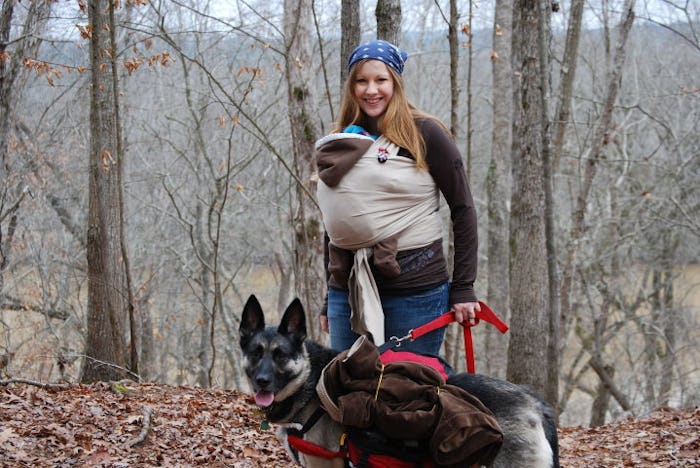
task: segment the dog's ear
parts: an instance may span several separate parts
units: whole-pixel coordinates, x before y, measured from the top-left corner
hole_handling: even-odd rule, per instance
[[[283,334],[292,335],[297,342],[302,342],[306,337],[305,312],[300,300],[296,297],[285,310],[282,319],[278,328],[278,332]]]
[[[265,323],[264,314],[262,308],[255,295],[251,295],[248,299],[243,309],[239,330],[241,346],[244,347],[247,342],[253,334],[264,329]]]

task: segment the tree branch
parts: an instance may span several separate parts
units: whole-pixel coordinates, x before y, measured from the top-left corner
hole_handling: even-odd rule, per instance
[[[589,364],[599,377],[603,383],[620,405],[624,411],[630,411],[631,406],[625,395],[619,390],[608,373],[605,369],[605,365],[597,358],[593,357],[589,362]]]
[[[0,387],[7,386],[11,384],[23,384],[30,385],[38,387],[45,389],[54,390],[67,390],[72,386],[69,384],[60,384],[44,383],[37,381],[21,378],[11,378],[9,379],[0,380]]]
[[[70,313],[64,310],[48,309],[28,304],[24,304],[17,300],[10,298],[8,302],[0,303],[0,311],[7,310],[20,312],[29,311],[39,313],[47,317],[62,320],[66,320],[70,317]]]
[[[145,441],[150,431],[151,424],[151,420],[153,411],[148,405],[143,408],[143,413],[142,428],[139,434],[134,438],[128,441],[126,444],[129,447],[133,447]]]

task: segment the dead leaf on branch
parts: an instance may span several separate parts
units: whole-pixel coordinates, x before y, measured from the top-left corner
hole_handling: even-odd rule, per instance
[[[156,54],[147,57],[143,56],[134,57],[123,61],[129,75],[132,75],[143,63],[147,63],[150,66],[160,65],[166,67],[176,60],[167,52]]]
[[[116,165],[116,162],[112,156],[110,151],[104,148],[101,154],[102,168],[104,172],[106,172],[110,170],[110,166],[112,165]]]
[[[77,24],[76,23],[76,28],[79,30],[81,38],[85,39],[89,39],[92,37],[93,27],[94,26],[87,24],[89,25],[84,26]]]
[[[262,68],[256,67],[242,66],[239,70],[237,75],[240,76],[245,73],[250,74],[251,74],[255,77],[261,77],[263,72]]]
[[[45,76],[46,79],[49,85],[53,87],[55,84],[53,79],[60,79],[61,75],[61,71],[47,62],[43,61],[36,60],[32,58],[28,57],[24,57],[23,64],[27,69],[31,69],[35,71],[37,76]]]

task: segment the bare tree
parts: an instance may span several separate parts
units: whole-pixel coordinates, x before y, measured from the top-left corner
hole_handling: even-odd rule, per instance
[[[562,348],[560,310],[560,280],[555,229],[554,176],[557,170],[564,145],[564,136],[570,115],[572,92],[576,71],[583,10],[583,1],[575,0],[572,2],[562,62],[557,115],[554,126],[554,137],[551,143],[548,116],[542,116],[546,121],[544,161],[545,181],[545,213],[547,254],[549,307],[548,311],[549,325],[549,338],[547,348],[547,388],[545,396],[555,407],[559,402],[559,379],[560,355]],[[548,41],[540,37],[541,57],[549,51]],[[542,85],[547,97],[549,94],[549,76],[542,76]],[[545,16],[544,3],[540,2],[541,17]],[[545,113],[549,107],[549,99],[546,99],[544,109]],[[600,405],[608,400],[602,397]],[[544,28],[540,27],[541,36]]]
[[[514,67],[520,78],[517,88],[518,99],[515,103],[514,132],[517,136],[513,157],[513,172],[514,186],[511,200],[512,212],[510,224],[511,266],[511,312],[507,375],[508,380],[529,385],[536,390],[544,393],[547,378],[546,369],[542,364],[546,359],[548,328],[546,313],[548,309],[547,285],[549,281],[547,267],[545,229],[545,193],[543,147],[545,141],[543,123],[544,101],[541,77],[543,73],[539,29],[541,14],[538,1],[517,0],[514,5],[513,51]]]
[[[489,304],[497,311],[504,313],[508,310],[509,298],[509,257],[508,253],[509,197],[511,184],[510,169],[510,160],[512,141],[513,93],[511,57],[513,0],[497,0],[494,7],[493,49],[491,53],[492,72],[493,118],[491,158],[487,178],[488,217],[487,254],[488,287],[487,296]],[[492,375],[504,376],[506,367],[507,339],[489,326],[484,332],[485,340],[486,372]]]
[[[458,117],[459,103],[459,87],[458,83],[459,73],[459,36],[458,25],[460,17],[457,7],[457,0],[450,0],[450,7],[448,23],[448,37],[450,61],[450,128],[452,136],[456,139],[458,136],[459,121]],[[469,65],[471,69],[471,59]]]
[[[621,21],[618,29],[619,35],[614,60],[614,66],[608,80],[607,89],[602,111],[596,126],[590,148],[586,157],[584,173],[573,216],[571,230],[569,236],[569,245],[566,249],[567,253],[562,271],[561,294],[561,319],[562,333],[566,333],[572,319],[570,303],[572,285],[574,277],[576,257],[580,239],[584,236],[586,215],[589,196],[599,161],[603,157],[604,149],[609,144],[613,110],[620,87],[626,52],[626,45],[630,30],[634,21],[634,0],[626,0]]]
[[[353,50],[359,44],[361,36],[359,7],[361,3],[356,0],[342,0],[341,5],[341,35],[340,58],[340,88],[341,90],[348,74],[347,65],[347,59]]]
[[[23,92],[27,77],[27,72],[22,61],[28,57],[35,57],[41,43],[41,35],[51,8],[51,2],[31,2],[26,4],[23,23],[20,30],[16,32],[16,37],[12,37],[13,20],[17,17],[15,9],[18,3],[14,0],[3,0],[0,21],[0,179],[2,183],[0,190],[0,307],[10,304],[5,295],[4,281],[5,271],[10,267],[12,247],[20,216],[22,203],[29,194],[29,186],[25,179],[25,172],[17,169],[30,164],[25,164],[22,158],[12,158],[9,152],[10,144],[21,140],[21,123],[15,111]],[[31,161],[30,156],[25,159]]]
[[[299,182],[296,186],[296,204],[292,222],[295,236],[294,255],[296,292],[306,306],[309,322],[317,325],[310,328],[310,335],[315,338],[320,336],[320,328],[314,314],[321,310],[324,286],[322,262],[323,254],[323,231],[320,212],[313,196],[316,190],[316,181],[312,178],[315,168],[313,153],[314,144],[319,135],[319,126],[314,117],[318,115],[311,85],[314,72],[312,63],[311,33],[307,26],[312,23],[311,0],[285,0],[285,68],[287,80],[288,114],[290,124],[295,175]]]
[[[126,335],[130,297],[128,285],[123,226],[124,210],[122,190],[123,153],[119,115],[119,95],[116,62],[114,2],[110,0],[95,0],[88,3],[88,10],[91,27],[90,45],[91,71],[89,187],[90,195],[88,217],[87,243],[88,283],[88,308],[85,358],[81,374],[81,381],[116,380],[127,376],[127,356]]]
[[[392,43],[398,46],[400,41],[401,35],[402,12],[400,0],[378,0],[375,9],[375,13],[377,24],[377,39],[382,39]]]
[[[450,75],[450,121],[449,125],[452,136],[456,141],[458,136],[459,122],[458,114],[460,89],[458,83],[459,48],[458,25],[460,15],[457,9],[457,4],[456,0],[450,0],[449,9],[449,17],[447,17],[438,4],[436,4],[448,28],[449,61]],[[462,340],[459,327],[451,326],[447,328],[444,342],[445,358],[456,370],[461,363],[459,358]],[[448,271],[453,271],[454,234],[452,229],[448,229],[449,234],[448,243]],[[470,117],[467,122],[471,122]]]
[[[549,115],[550,101],[550,64],[551,60],[549,55],[551,35],[550,28],[550,18],[551,10],[548,2],[537,2],[539,11],[538,20],[538,32],[540,91],[541,102],[540,111],[540,119],[542,131],[542,155],[544,195],[545,206],[544,211],[546,259],[547,271],[547,316],[546,383],[543,396],[556,408],[559,390],[559,357],[560,351],[558,346],[559,326],[559,277],[555,227],[555,206],[553,190],[553,172],[551,146],[551,124]]]
[[[572,95],[577,65],[584,7],[584,0],[572,0],[568,22],[566,38],[560,71],[559,98],[552,144],[552,152],[553,156],[552,167],[556,172],[564,146],[565,131],[570,119]]]
[[[475,2],[470,1],[467,16],[468,17],[466,25],[463,26],[463,31],[467,37],[467,66],[466,95],[466,130],[465,163],[467,180],[471,181],[473,161],[473,111],[473,61],[474,54],[473,41],[473,33],[472,29],[473,23],[473,3]]]

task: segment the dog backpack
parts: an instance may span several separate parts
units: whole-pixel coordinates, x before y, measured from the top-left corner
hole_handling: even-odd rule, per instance
[[[323,408],[333,419],[346,427],[346,437],[343,446],[347,466],[357,468],[455,468],[476,465],[489,465],[495,457],[503,441],[503,434],[493,414],[477,398],[460,388],[445,383],[452,369],[440,358],[398,350],[404,339],[414,339],[457,320],[453,311],[449,312],[400,338],[394,337],[379,348],[362,335],[350,349],[342,352],[324,368],[316,389]],[[494,325],[503,334],[509,329],[485,303],[480,302],[481,310],[476,312],[476,323],[483,320]],[[472,374],[475,370],[470,325],[463,325],[467,370]]]
[[[391,350],[380,350],[365,336],[361,336],[350,349],[342,352],[324,368],[317,387],[317,393],[323,407],[332,419],[345,426],[347,435],[345,444],[349,466],[368,468],[464,467],[474,464],[488,464],[495,456],[502,442],[502,432],[493,414],[476,398],[459,387],[446,384],[445,378],[449,372],[438,358]]]

